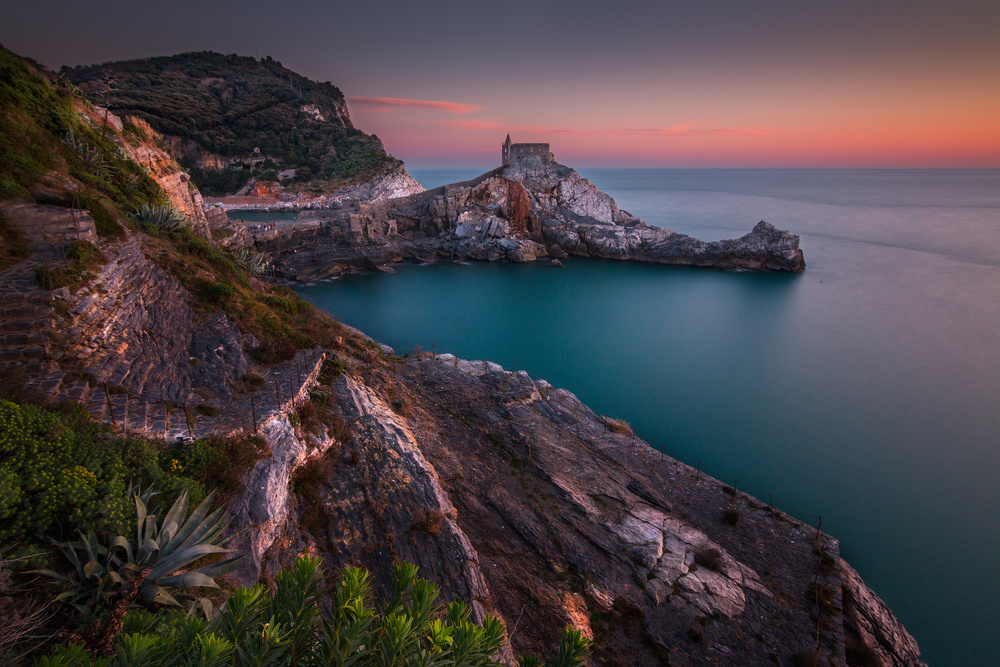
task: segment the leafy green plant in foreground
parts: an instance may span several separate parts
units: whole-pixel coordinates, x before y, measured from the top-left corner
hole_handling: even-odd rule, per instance
[[[167,588],[218,587],[213,577],[233,570],[237,557],[191,570],[183,570],[206,555],[229,553],[229,549],[221,545],[223,533],[229,522],[222,509],[209,513],[214,491],[186,518],[188,497],[185,489],[159,523],[156,514],[147,512],[147,504],[154,493],[150,489],[145,493],[129,489],[136,508],[136,534],[134,540],[118,534],[105,547],[91,531],[78,540],[57,545],[75,569],[75,579],[46,569],[40,572],[67,583],[68,589],[55,599],[70,603],[86,617],[106,605],[115,594],[122,596],[129,582],[136,577],[141,579],[133,594],[153,603],[179,605]]]
[[[421,666],[426,667],[494,666],[504,638],[504,626],[496,617],[487,617],[480,627],[472,622],[469,608],[457,601],[444,606],[437,602],[437,586],[417,576],[416,565],[396,563],[389,594],[380,606],[374,603],[368,572],[358,568],[345,568],[329,596],[329,604],[320,605],[323,577],[318,558],[301,558],[277,578],[275,595],[268,597],[262,584],[233,591],[224,607],[209,622],[191,615],[178,626],[161,628],[157,617],[142,610],[127,614],[112,659],[93,659],[79,646],[66,647],[36,663],[36,667],[119,667],[145,665],[183,666],[264,665],[387,667]],[[558,649],[546,667],[578,667],[589,654],[589,643],[576,631],[565,629]],[[522,665],[543,665],[535,658],[525,658]]]

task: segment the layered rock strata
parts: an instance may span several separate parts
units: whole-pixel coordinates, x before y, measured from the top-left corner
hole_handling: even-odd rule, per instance
[[[347,203],[328,210],[301,214],[307,219],[274,225],[250,226],[241,235],[240,245],[267,253],[290,274],[306,280],[361,267],[393,263],[405,259],[426,262],[446,259],[524,262],[573,255],[664,264],[750,270],[801,271],[806,267],[798,236],[761,221],[749,233],[737,239],[708,242],[649,225],[618,207],[614,199],[566,166],[527,158],[468,182],[453,184],[410,196],[363,203]]]
[[[418,563],[422,574],[440,585],[445,598],[465,599],[480,615],[491,612],[506,620],[513,653],[544,651],[564,624],[598,639],[602,659],[637,664],[703,665],[720,658],[726,664],[789,664],[818,657],[822,664],[846,665],[845,656],[876,654],[885,665],[921,665],[917,646],[891,613],[840,558],[838,541],[654,450],[627,430],[592,412],[569,392],[487,362],[471,362],[443,355],[411,359],[393,371],[377,363],[317,390],[333,394],[346,430],[338,439],[300,434],[277,422],[267,434],[274,455],[252,472],[244,495],[235,501],[242,531],[259,534],[244,581],[272,576],[300,552],[320,553],[329,569],[361,564],[384,583],[394,558]],[[325,479],[309,500],[289,492],[296,467],[319,457]]]

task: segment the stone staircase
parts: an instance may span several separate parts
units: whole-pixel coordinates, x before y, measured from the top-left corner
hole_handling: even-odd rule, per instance
[[[30,258],[0,273],[0,372],[17,376],[23,381],[25,389],[39,395],[43,401],[56,397],[65,375],[51,356],[50,335],[53,328],[54,309],[52,292],[40,288],[35,273],[39,268],[58,266],[61,262],[61,253],[51,249],[37,251]]]
[[[151,401],[106,389],[102,386],[92,387],[85,381],[71,382],[57,395],[59,399],[73,400],[84,404],[94,419],[114,426],[121,433],[155,439],[199,439],[214,434],[224,436],[255,432],[255,422],[258,429],[282,412],[291,411],[307,397],[309,388],[318,376],[325,356],[324,350],[300,350],[292,360],[258,371],[265,381],[254,393],[237,396],[217,414],[211,415],[200,414],[195,406],[185,406]]]
[[[35,247],[57,248],[61,245],[79,240],[94,243],[98,241],[95,223],[87,210],[36,204],[32,202],[7,201],[0,203],[0,211],[13,225],[27,236],[30,244]]]

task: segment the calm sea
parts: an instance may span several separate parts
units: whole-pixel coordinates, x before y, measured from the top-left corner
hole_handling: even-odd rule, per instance
[[[597,411],[630,421],[641,435],[759,496],[801,514],[823,515],[823,528],[841,539],[842,553],[915,635],[930,665],[995,665],[1000,651],[1000,259],[1000,170],[623,170],[587,169],[581,173],[649,223],[711,240],[741,235],[762,219],[801,235],[808,268],[802,275],[727,272],[572,259],[561,271],[544,265],[486,264],[400,267],[397,275],[365,274],[301,289],[301,293],[342,320],[399,349],[418,343],[469,358],[512,360],[535,376],[571,390]],[[479,170],[411,170],[425,187],[472,178]]]

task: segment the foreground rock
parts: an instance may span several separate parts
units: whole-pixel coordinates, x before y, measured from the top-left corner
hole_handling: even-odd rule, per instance
[[[424,263],[443,259],[527,262],[545,258],[559,259],[572,255],[676,265],[755,270],[800,271],[806,267],[798,236],[761,221],[747,234],[737,239],[707,242],[647,224],[618,207],[617,202],[567,166],[528,157],[474,179],[409,196],[362,203],[343,203],[329,210],[302,213],[299,221],[271,226],[245,228],[229,242],[235,246],[269,254],[289,274],[304,280],[407,259]]]
[[[442,355],[398,364],[373,362],[319,390],[331,394],[345,429],[338,438],[291,435],[285,421],[274,423],[271,462],[260,462],[244,495],[235,503],[243,531],[260,534],[245,581],[271,577],[300,552],[320,553],[329,568],[361,563],[382,583],[394,558],[418,563],[422,574],[440,585],[445,598],[465,599],[479,617],[489,612],[505,619],[513,653],[545,651],[566,623],[597,639],[600,658],[610,664],[720,664],[854,664],[872,654],[885,665],[920,665],[919,650],[900,623],[840,557],[838,541],[651,449],[623,425],[595,414],[568,392],[488,362],[470,362]],[[295,496],[295,462],[311,460],[322,481],[311,496]]]

